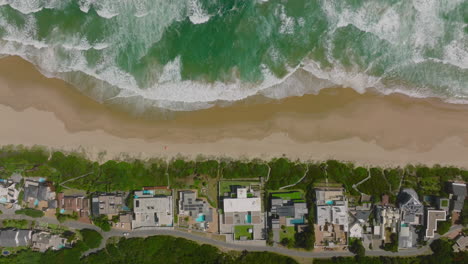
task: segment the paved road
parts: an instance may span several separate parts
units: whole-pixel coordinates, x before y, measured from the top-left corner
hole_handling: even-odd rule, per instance
[[[184,238],[202,243],[209,244],[221,248],[241,251],[245,250],[252,251],[266,251],[295,257],[306,258],[330,258],[336,256],[341,256],[345,257],[349,256],[353,256],[353,254],[349,252],[337,252],[333,251],[317,252],[294,250],[280,247],[260,246],[255,246],[229,243],[197,235],[180,230],[168,229],[161,229],[157,230],[136,230],[130,231],[128,237],[145,237],[159,235],[166,235]],[[0,220],[9,219],[21,219],[37,221],[54,224],[59,224],[70,228],[79,229],[87,228],[95,230],[101,233],[103,237],[103,240],[99,248],[91,249],[83,254],[86,255],[93,253],[105,247],[106,241],[111,237],[122,237],[126,231],[114,229],[108,232],[102,232],[98,227],[91,224],[83,223],[75,221],[67,221],[63,223],[59,223],[55,218],[48,218],[44,217],[40,218],[32,218],[24,215],[0,214]],[[383,256],[402,257],[429,254],[432,254],[428,245],[417,249],[403,250],[395,253],[381,250],[366,250],[366,256]],[[461,229],[461,226],[453,226],[448,233]]]

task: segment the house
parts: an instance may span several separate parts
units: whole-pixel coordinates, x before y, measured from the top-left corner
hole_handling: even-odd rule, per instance
[[[197,198],[197,192],[193,191],[189,191],[179,191],[179,215],[185,216],[190,218],[193,223],[192,225],[204,230],[208,227],[209,223],[213,222],[213,218],[214,210],[205,199]]]
[[[124,208],[124,204],[125,198],[123,193],[106,193],[97,195],[92,198],[92,209],[91,211],[93,216],[106,215],[110,218],[113,216],[118,215]]]
[[[280,228],[288,227],[292,227],[290,232],[294,231],[295,232],[300,233],[301,227],[306,226],[308,210],[307,205],[303,199],[303,194],[300,192],[295,191],[291,192],[276,192],[270,194],[270,203],[269,218],[271,227],[274,234],[274,241],[278,243],[280,239],[279,233],[281,232]]]
[[[197,198],[197,193],[193,191],[180,191],[179,194],[179,215],[189,216],[195,219],[196,217],[199,221],[204,222],[213,222],[213,210],[209,204],[206,200]]]
[[[288,193],[277,193],[272,195],[270,202],[271,206],[270,211],[270,215],[273,228],[280,228],[281,225],[288,226],[294,226],[298,224],[303,224],[307,222],[306,216],[308,213],[307,205],[303,200],[297,199],[288,199],[287,197]]]
[[[455,245],[454,243],[453,248],[454,252],[464,251],[468,250],[468,236],[463,235],[459,235],[455,240]]]
[[[378,238],[385,241],[387,239],[385,235],[386,232],[397,233],[399,227],[400,217],[400,212],[399,208],[394,207],[390,206],[384,206],[380,205],[375,207],[375,216],[374,231],[374,235],[380,237]]]
[[[407,224],[414,225],[418,225],[423,224],[423,218],[424,208],[423,204],[419,201],[417,193],[412,189],[407,188],[402,190],[399,196],[400,201],[399,206],[401,213],[401,218],[402,222]]]
[[[48,232],[40,231],[41,232],[36,232],[32,234],[32,239],[31,237],[32,245],[32,249],[37,251],[44,252],[48,250],[48,249],[57,250],[70,246],[67,241],[67,239],[62,237],[58,235],[54,235]]]
[[[48,209],[55,209],[55,203],[50,201],[55,201],[56,195],[52,183],[48,182],[41,178],[37,179],[39,180],[33,179],[26,179],[24,183],[23,189],[24,193],[23,200],[27,203],[30,208],[38,207],[40,209],[44,211]]]
[[[445,221],[446,219],[446,211],[444,210],[438,210],[428,209],[426,215],[427,215],[426,228],[425,237],[428,238],[434,238],[434,234],[437,229],[437,225],[438,221]]]
[[[364,233],[366,233],[365,227],[369,225],[368,221],[370,216],[372,212],[367,206],[363,207],[359,207],[359,210],[355,210],[349,211],[350,216],[349,217],[349,237],[354,238],[362,238]]]
[[[364,233],[363,226],[357,221],[355,221],[349,225],[349,237],[352,238],[362,238],[363,236],[363,231]]]
[[[405,249],[406,248],[412,248],[416,246],[417,239],[416,226],[423,224],[423,218],[424,208],[423,204],[419,201],[417,193],[413,189],[405,188],[400,193],[398,198],[399,202],[400,214],[401,223],[399,227],[399,248]]]
[[[29,246],[31,242],[32,235],[32,231],[30,230],[16,229],[4,229],[0,230],[0,247],[10,247]]]
[[[16,204],[19,194],[19,190],[16,189],[17,186],[16,183],[11,180],[0,179],[0,204]]]
[[[143,190],[141,191],[136,191],[134,194],[134,220],[132,220],[132,225],[133,229],[150,229],[160,227],[173,227],[173,203],[172,196],[156,196],[155,190]]]
[[[467,195],[467,191],[466,184],[464,183],[457,183],[453,182],[451,186],[452,202],[453,200],[452,210],[455,212],[461,212],[463,208],[465,200]]]
[[[345,196],[343,188],[330,188],[319,188],[315,189],[316,197],[316,222],[315,229],[317,246],[326,246],[330,247],[346,245],[347,243],[347,236],[349,224],[348,201]]]
[[[112,227],[114,228],[126,230],[132,230],[132,225],[133,215],[129,213],[124,213],[126,214],[120,214],[119,216],[119,220],[116,224],[112,222]]]
[[[90,200],[83,195],[76,194],[78,195],[64,195],[64,193],[59,193],[57,196],[58,208],[60,209],[60,213],[65,214],[71,214],[76,213],[80,219],[84,221],[84,220],[88,219],[90,212],[89,213],[90,205]]]
[[[253,189],[253,184],[249,185],[246,182],[246,186],[230,185],[230,192],[224,195],[222,203],[223,207],[220,213],[220,234],[232,234],[232,240],[261,240],[265,239],[266,228],[265,224],[265,216],[262,210],[262,200],[260,197],[260,188]],[[224,182],[224,184],[229,184],[229,182]]]

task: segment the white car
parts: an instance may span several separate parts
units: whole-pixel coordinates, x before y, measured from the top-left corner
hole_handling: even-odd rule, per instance
[[[129,236],[129,234],[130,233],[126,232],[122,234],[125,236]]]

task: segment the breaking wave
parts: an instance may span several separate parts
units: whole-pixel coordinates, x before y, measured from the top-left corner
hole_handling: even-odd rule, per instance
[[[151,107],[180,111],[189,111],[240,100],[256,95],[278,98],[314,93],[324,88],[338,85],[352,88],[361,93],[372,87],[384,94],[398,92],[417,97],[436,96],[452,102],[465,102],[468,98],[468,2],[461,0],[433,0],[353,1],[323,0],[271,1],[151,0],[0,0],[0,55],[17,55],[35,64],[44,75],[63,79],[99,102],[124,105],[129,111],[140,113]],[[310,74],[314,81],[304,81],[303,73]]]

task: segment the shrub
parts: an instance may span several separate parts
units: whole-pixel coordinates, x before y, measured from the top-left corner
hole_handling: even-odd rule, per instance
[[[100,233],[94,230],[90,229],[81,229],[80,232],[82,236],[82,240],[85,246],[90,249],[99,247],[101,243],[102,239],[102,237]]]
[[[26,209],[22,209],[15,211],[15,214],[21,214],[29,216],[35,218],[43,217],[44,216],[44,212],[42,212],[42,211],[30,208],[24,208]]]
[[[438,222],[437,227],[437,232],[441,235],[445,234],[446,233],[450,230],[451,225],[450,221],[440,221],[442,222]]]

